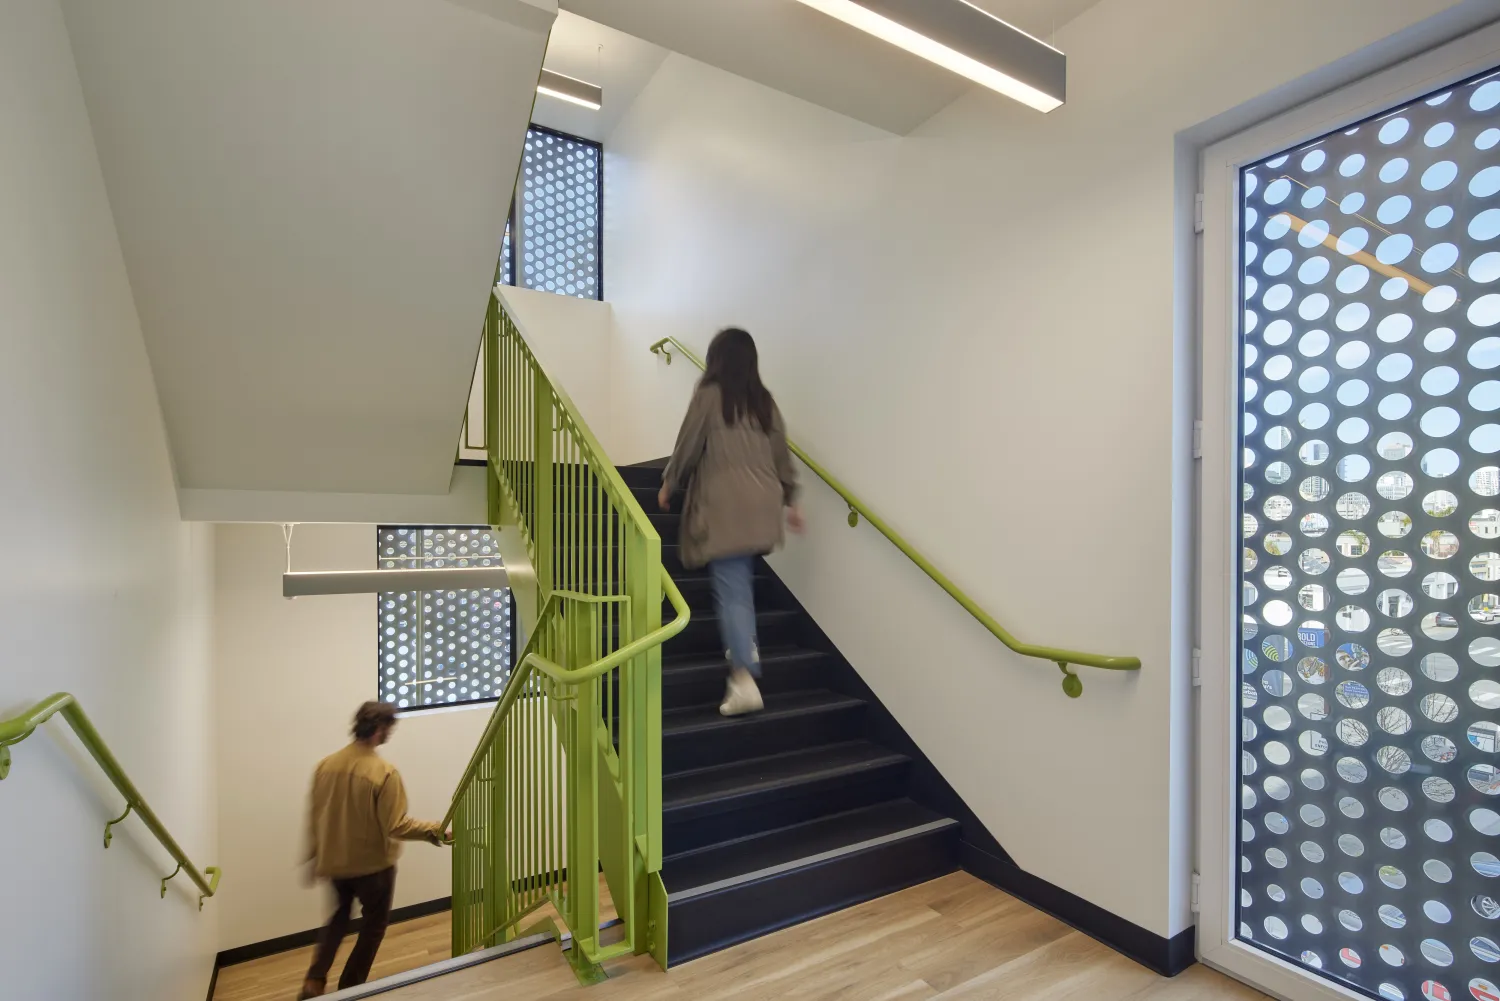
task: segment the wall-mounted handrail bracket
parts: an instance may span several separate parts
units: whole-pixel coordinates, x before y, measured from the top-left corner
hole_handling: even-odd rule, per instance
[[[1081,678],[1070,670],[1068,663],[1064,661],[1057,661],[1058,665],[1064,676],[1062,680],[1062,688],[1069,698],[1077,698],[1081,696],[1083,689],[1083,683]]]
[[[124,810],[119,817],[107,822],[104,829],[103,842],[104,848],[107,850],[110,846],[112,839],[112,827],[122,822],[129,816],[132,811],[133,807],[132,803],[127,802]]]
[[[167,883],[181,871],[181,863],[178,863],[175,869],[167,876],[160,880],[160,895],[164,900],[167,890]],[[201,898],[200,900],[200,910],[201,908]]]
[[[862,518],[883,535],[932,580],[952,597],[988,631],[1014,652],[1022,656],[1054,661],[1064,673],[1063,689],[1070,698],[1078,698],[1082,692],[1082,680],[1070,670],[1070,665],[1117,671],[1138,671],[1142,665],[1138,657],[1102,655],[1022,643],[1012,635],[899,534],[874,513],[869,507],[792,441],[788,440],[789,450],[845,501],[849,508],[848,523],[853,528]],[[666,337],[651,345],[650,351],[670,357],[673,348],[700,369],[704,368],[704,360],[675,337]]]

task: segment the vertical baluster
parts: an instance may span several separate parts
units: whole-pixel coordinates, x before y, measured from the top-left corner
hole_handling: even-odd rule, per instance
[[[584,542],[581,496],[584,461],[575,427],[570,435],[570,443],[574,464],[571,470],[571,489],[574,507],[570,514],[575,542],[575,550],[572,562],[573,570],[573,590],[584,591],[582,567],[586,554]]]

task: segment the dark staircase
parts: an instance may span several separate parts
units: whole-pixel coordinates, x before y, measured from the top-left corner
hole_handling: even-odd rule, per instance
[[[669,900],[668,960],[674,965],[792,924],[944,875],[959,867],[960,825],[952,813],[929,805],[953,798],[946,787],[764,562],[757,564],[756,590],[765,711],[749,718],[725,719],[718,711],[727,671],[706,572],[683,569],[678,554],[678,515],[657,510],[660,468],[628,466],[620,471],[662,536],[663,563],[692,607],[692,623],[664,647],[662,664],[664,861],[663,876]]]

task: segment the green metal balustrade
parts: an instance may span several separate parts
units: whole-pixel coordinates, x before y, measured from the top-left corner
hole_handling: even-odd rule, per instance
[[[130,779],[73,695],[66,693],[57,693],[38,703],[22,714],[0,722],[0,780],[8,775],[11,763],[11,747],[32,735],[37,728],[55,715],[61,715],[115,787],[125,799],[125,807],[120,816],[106,823],[103,836],[104,848],[109,848],[112,838],[112,829],[134,812],[168,852],[176,864],[176,869],[160,881],[160,895],[165,898],[168,882],[180,872],[185,872],[199,890],[198,904],[201,911],[205,899],[216,894],[221,870],[211,866],[201,871],[193,864],[150,807]]]
[[[688,624],[687,604],[661,565],[661,539],[566,394],[548,378],[498,297],[492,297],[486,317],[483,357],[490,523],[519,532],[535,573],[542,607],[444,821],[453,828],[453,952],[458,955],[521,935],[526,920],[546,924],[538,912],[550,903],[573,937],[570,959],[584,981],[602,977],[599,964],[613,956],[649,952],[666,965],[666,894],[659,875],[662,863],[660,646]],[[600,929],[600,871],[620,919],[617,940],[605,944]],[[676,613],[670,624],[662,625],[663,597]]]
[[[1035,645],[1019,641],[882,519],[869,509],[867,505],[794,442],[788,440],[789,449],[814,473],[845,501],[849,507],[848,524],[854,528],[862,518],[883,535],[1003,644],[1018,655],[1055,662],[1063,673],[1062,688],[1069,697],[1076,698],[1082,694],[1083,680],[1070,670],[1070,666],[1084,666],[1117,671],[1136,671],[1142,665],[1137,657],[1094,654],[1061,648]],[[662,355],[670,365],[674,349],[701,370],[705,364],[700,357],[675,337],[667,337],[653,344],[650,351]]]

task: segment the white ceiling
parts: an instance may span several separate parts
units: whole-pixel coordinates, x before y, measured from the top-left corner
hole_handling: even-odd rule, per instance
[[[569,12],[561,11],[553,27],[544,62],[545,68],[603,87],[602,109],[594,111],[539,93],[533,112],[533,122],[602,143],[610,134],[668,55],[667,49]]]
[[[973,86],[969,81],[846,25],[794,0],[560,0],[560,7],[631,36],[683,54],[897,134],[907,134]],[[974,0],[975,4],[1044,40],[1100,0]]]
[[[74,50],[181,488],[446,495],[509,199],[556,0],[524,0],[262,0],[223,3],[196,0],[63,0]]]

